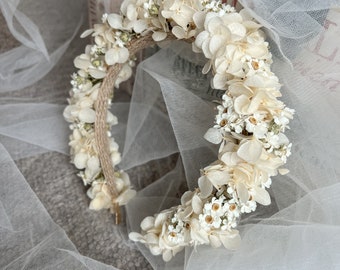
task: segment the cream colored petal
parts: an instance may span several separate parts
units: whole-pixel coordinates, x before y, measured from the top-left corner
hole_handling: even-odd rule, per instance
[[[220,17],[219,18],[217,14],[214,14],[208,13],[206,17],[206,22],[208,21],[207,25],[205,22],[205,29],[206,29],[211,33],[220,33],[217,31],[221,31],[221,28],[224,27],[223,24],[223,22]]]
[[[127,61],[129,57],[129,53],[128,49],[124,47],[122,48],[121,48],[116,47],[109,50],[105,53],[105,60],[108,65],[113,65],[117,63],[123,63]]]
[[[236,187],[237,193],[239,198],[241,202],[246,203],[249,199],[249,194],[248,190],[244,184],[239,182],[237,182]]]
[[[241,238],[240,236],[237,231],[237,233],[224,234],[220,234],[219,237],[221,241],[225,248],[232,250],[235,250],[240,246],[241,242]]]
[[[267,55],[268,53],[268,48],[265,44],[255,45],[249,44],[246,49],[245,52],[249,55],[255,58],[259,58],[260,59]]]
[[[109,14],[107,18],[107,20],[110,26],[114,29],[121,29],[122,27],[122,17],[120,15],[116,14]]]
[[[85,70],[85,71],[87,70],[91,63],[89,59],[84,59],[83,57],[79,56],[77,56],[74,60],[74,66],[79,69]]]
[[[167,36],[167,33],[159,31],[157,31],[153,33],[152,36],[153,40],[157,42],[164,40]]]
[[[225,38],[221,35],[213,35],[209,42],[209,50],[211,54],[211,55],[215,55],[218,50],[222,47],[226,45],[225,42]]]
[[[193,16],[193,20],[196,26],[196,27],[200,29],[204,27],[204,21],[206,16],[206,12],[202,11],[200,11],[196,12]]]
[[[94,29],[89,29],[87,30],[86,30],[82,33],[80,37],[83,38],[84,38],[90,35],[94,32]]]
[[[248,87],[241,83],[235,83],[231,85],[230,85],[228,89],[231,95],[235,97],[242,95],[248,96],[249,97],[253,95],[253,91]]]
[[[187,205],[187,203],[191,201],[193,196],[195,193],[191,191],[187,191],[182,195],[181,200],[181,205]]]
[[[138,242],[145,243],[145,241],[144,236],[138,233],[134,232],[130,232],[129,235],[129,239],[135,242]]]
[[[120,195],[119,196],[116,201],[120,204],[118,205],[125,205],[136,195],[136,191],[134,190],[128,189],[125,191]]]
[[[192,199],[192,206],[194,213],[199,214],[203,213],[202,212],[203,203],[202,202],[200,198],[196,195],[194,195],[194,197]]]
[[[105,71],[94,68],[89,68],[89,73],[91,76],[92,77],[96,79],[101,79],[105,77],[106,76],[106,72]]]
[[[114,115],[109,111],[107,113],[107,123],[111,125],[115,125],[118,124],[118,120],[116,116]]]
[[[111,159],[113,166],[115,166],[119,164],[121,160],[121,154],[118,152],[112,152],[111,155]]]
[[[88,97],[84,97],[80,100],[79,105],[81,108],[92,107],[92,106],[94,102],[95,101]]]
[[[218,237],[214,235],[210,235],[209,237],[210,243],[212,247],[216,248],[220,247],[222,243],[221,242],[219,238],[220,237]]]
[[[237,152],[238,156],[244,160],[250,163],[256,163],[259,159],[261,155],[263,147],[262,143],[255,139],[251,140],[249,140],[244,143],[241,144]]]
[[[236,113],[241,114],[246,114],[247,110],[248,107],[250,103],[250,98],[245,95],[240,95],[242,96],[238,96],[234,101],[234,108]]]
[[[131,3],[131,5],[130,3],[127,7],[126,15],[129,20],[132,21],[136,20],[138,15],[136,8],[136,6],[135,5]]]
[[[158,245],[159,239],[157,235],[153,233],[149,233],[145,235],[145,239],[148,244],[157,245]]]
[[[217,129],[213,128],[209,128],[207,132],[205,133],[204,138],[208,141],[214,144],[218,144],[221,143],[223,137],[222,136],[221,132]]]
[[[190,226],[191,225],[190,235],[192,240],[200,244],[208,244],[209,242],[209,236],[207,233],[207,232],[200,228],[200,225],[197,219],[192,219]]]
[[[282,168],[277,171],[282,175],[288,174],[289,173],[289,169],[283,168]]]
[[[255,193],[253,194],[254,200],[260,204],[265,205],[270,205],[271,201],[270,195],[269,194],[264,188],[256,187],[254,189]]]
[[[74,160],[74,164],[77,169],[83,169],[87,166],[86,165],[88,159],[88,155],[85,153],[79,153],[75,155]]]
[[[96,114],[94,110],[89,108],[84,108],[79,111],[79,115],[78,116],[80,121],[87,123],[94,123],[96,118]]]
[[[87,166],[91,171],[96,172],[100,169],[100,165],[99,158],[97,156],[93,156],[87,160]]]
[[[134,31],[137,33],[141,33],[147,29],[148,27],[148,25],[146,21],[144,20],[138,20],[134,22],[133,27]]]
[[[67,120],[65,121],[71,122],[75,121],[73,119],[72,111],[73,111],[75,106],[73,105],[69,105],[67,106],[66,106],[63,112],[63,117]]]
[[[144,218],[140,225],[142,230],[145,231],[147,231],[153,228],[153,226],[154,228],[155,218],[151,216],[147,216],[149,217]]]
[[[198,48],[202,48],[202,46],[203,42],[207,40],[209,37],[209,33],[206,31],[202,31],[204,32],[199,33],[195,40],[194,44],[195,42],[195,44]]]
[[[174,26],[172,30],[172,32],[175,36],[178,39],[182,39],[186,38],[186,33],[182,27],[178,26]]]
[[[162,257],[165,262],[167,262],[171,260],[172,256],[172,251],[170,250],[166,250],[164,251],[163,252]]]
[[[157,228],[161,226],[162,226],[162,225],[168,218],[168,214],[166,213],[159,213],[155,218],[155,227]]]
[[[102,193],[98,194],[97,194],[94,199],[90,202],[89,209],[94,210],[98,210],[105,209],[110,207],[110,199],[107,197]]]
[[[230,166],[234,166],[241,162],[242,162],[242,158],[241,160],[238,155],[236,154],[238,153],[232,152],[228,152],[224,153],[221,157],[221,161]]]
[[[204,199],[205,198],[212,194],[213,188],[212,184],[211,183],[206,176],[201,176],[198,180],[198,185],[200,189],[200,197]]]
[[[125,186],[129,186],[131,184],[129,175],[125,172],[124,171],[120,171],[120,177],[123,181],[125,185]]]
[[[162,249],[157,245],[152,245],[148,248],[150,248],[150,252],[154,255],[156,256],[162,254]]]
[[[203,74],[206,74],[210,71],[211,67],[211,61],[210,61],[206,62],[206,63],[203,68],[202,71]]]
[[[233,36],[233,40],[236,41],[242,39],[246,34],[246,28],[240,23],[235,23],[237,22],[228,24],[228,28]]]
[[[227,87],[227,82],[228,80],[225,74],[222,74],[218,73],[214,75],[213,80],[212,82],[213,86],[214,89],[218,89],[222,90],[227,89],[228,85]]]
[[[223,185],[225,185],[227,184],[230,177],[228,172],[218,171],[211,171],[207,173],[207,177],[212,184],[217,188]]]

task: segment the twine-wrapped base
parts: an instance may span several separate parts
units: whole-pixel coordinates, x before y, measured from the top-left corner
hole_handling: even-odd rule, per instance
[[[120,218],[120,213],[119,204],[115,201],[119,195],[116,186],[114,173],[115,173],[110,156],[109,147],[109,142],[107,134],[107,125],[106,118],[107,120],[108,102],[109,98],[113,96],[114,92],[114,84],[122,67],[122,64],[115,64],[109,68],[108,72],[102,83],[95,106],[96,111],[95,130],[95,140],[102,169],[102,171],[106,180],[106,184],[110,193],[112,200],[112,205],[111,212],[116,214],[116,222],[118,225]],[[152,34],[147,35],[133,40],[127,44],[130,55],[135,55],[139,51],[156,44],[156,43],[152,38]],[[166,40],[170,40],[174,39],[173,35],[169,35]]]

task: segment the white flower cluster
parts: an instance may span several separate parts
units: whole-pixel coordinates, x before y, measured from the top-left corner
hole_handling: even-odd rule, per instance
[[[72,87],[70,94],[69,104],[64,111],[64,116],[67,121],[71,123],[70,127],[73,132],[70,137],[71,157],[71,161],[80,172],[78,174],[82,179],[85,185],[91,186],[87,194],[91,199],[90,208],[97,210],[111,208],[116,202],[120,205],[124,205],[137,193],[131,187],[128,175],[122,171],[117,171],[115,177],[115,187],[119,195],[117,198],[111,198],[101,167],[95,140],[95,136],[94,125],[96,117],[96,100],[103,80],[107,73],[109,66],[118,63],[122,64],[122,68],[115,83],[116,88],[122,82],[128,79],[132,74],[132,69],[134,62],[125,45],[130,41],[132,34],[124,30],[114,30],[107,22],[109,16],[103,15],[103,24],[96,24],[93,29],[88,30],[83,33],[82,37],[92,34],[94,37],[95,44],[87,46],[84,53],[75,58],[74,64],[78,71],[72,75],[71,83]],[[112,126],[118,123],[117,117],[109,111],[107,113],[107,134],[109,138],[109,149],[113,168],[120,163],[121,156],[118,150],[118,145],[112,137],[110,131]],[[107,101],[110,106],[111,99]]]
[[[162,212],[153,217],[149,216],[144,219],[141,224],[142,234],[134,232],[130,233],[129,237],[134,241],[138,241],[148,246],[153,255],[161,255],[165,261],[168,261],[186,246],[194,246],[204,244],[209,244],[214,247],[218,247],[222,245],[229,249],[234,249],[239,245],[240,239],[238,232],[235,228],[240,215],[240,210],[227,193],[226,191],[221,191],[203,199],[199,190],[193,192],[189,191],[184,194],[181,199],[181,205]]]
[[[213,75],[212,84],[214,88],[226,91],[221,102],[217,107],[215,126],[207,131],[205,138],[212,143],[221,144],[216,161],[202,170],[198,183],[199,189],[193,192],[188,192],[183,195],[181,205],[144,219],[141,226],[142,234],[133,232],[129,235],[132,240],[141,242],[148,246],[154,255],[162,254],[164,260],[169,260],[184,247],[209,244],[216,248],[222,244],[227,248],[235,249],[241,239],[236,228],[241,215],[255,211],[258,203],[264,205],[271,204],[270,194],[265,190],[271,186],[271,177],[279,173],[284,174],[287,170],[279,168],[285,164],[290,153],[291,145],[284,133],[293,117],[294,111],[286,107],[283,102],[277,99],[281,96],[279,80],[271,70],[272,57],[259,24],[254,21],[244,9],[237,13],[233,8],[219,1],[193,0],[170,0],[159,6],[159,14],[166,19],[172,34],[178,38],[193,39],[193,50],[204,54],[208,61],[203,69],[203,74],[212,71]]]
[[[85,31],[83,36],[92,34],[95,44],[87,47],[85,53],[75,59],[74,64],[80,70],[72,76],[72,88],[70,104],[64,111],[65,118],[72,123],[71,154],[76,167],[82,170],[79,174],[83,179],[85,184],[91,184],[88,194],[92,200],[90,207],[94,209],[109,208],[112,203],[101,168],[94,139],[95,103],[102,81],[106,74],[110,65],[119,64],[123,66],[116,82],[116,86],[130,77],[134,63],[128,49],[130,41],[150,34],[155,41],[164,40],[170,33],[178,39],[192,40],[193,51],[203,53],[208,60],[203,69],[203,74],[211,71],[213,75],[212,86],[217,89],[226,90],[218,107],[214,126],[207,131],[205,138],[212,143],[220,144],[217,160],[202,170],[198,183],[199,188],[194,191],[188,191],[182,196],[180,205],[144,219],[141,224],[142,234],[130,232],[130,239],[146,244],[153,255],[162,255],[165,261],[169,260],[184,247],[209,244],[215,247],[223,246],[230,249],[235,249],[241,240],[236,227],[241,215],[256,210],[257,204],[267,205],[271,203],[270,194],[265,190],[271,186],[271,178],[279,173],[284,174],[287,170],[279,168],[285,164],[290,153],[291,145],[284,133],[295,112],[277,99],[281,96],[279,80],[271,70],[272,56],[259,25],[244,9],[237,13],[234,8],[217,0],[125,0],[121,7],[121,14],[104,14],[101,24],[96,24],[93,29]],[[130,189],[130,182],[126,173],[120,171],[115,174],[117,189],[121,195],[115,201],[122,205],[136,193]],[[117,144],[111,138],[110,149],[113,167],[120,161]],[[108,112],[107,123],[109,136],[111,126],[117,123],[117,118]]]

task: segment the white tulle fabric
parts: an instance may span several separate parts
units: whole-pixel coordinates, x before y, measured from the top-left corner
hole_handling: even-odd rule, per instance
[[[287,165],[290,171],[288,175],[274,177],[271,190],[272,202],[271,207],[262,207],[252,214],[243,217],[239,227],[243,241],[240,249],[234,252],[223,249],[200,247],[195,250],[189,248],[165,264],[160,257],[153,257],[143,245],[137,246],[155,269],[340,269],[340,259],[338,252],[340,245],[340,138],[340,76],[339,29],[340,22],[339,1],[327,1],[246,0],[240,1],[266,29],[274,57],[273,69],[283,85],[282,92],[285,103],[297,111],[288,135],[294,146]],[[61,228],[55,224],[12,161],[50,151],[68,153],[68,127],[61,114],[66,104],[68,83],[52,85],[37,82],[53,68],[64,53],[78,55],[67,49],[81,24],[82,16],[86,14],[85,1],[0,1],[0,7],[11,33],[22,45],[0,55],[0,176],[1,186],[0,217],[0,250],[13,250],[10,256],[0,257],[0,266],[9,269],[18,269],[24,266],[28,269],[111,269],[114,268],[81,256]],[[138,192],[137,196],[126,208],[129,230],[138,231],[140,222],[143,218],[178,203],[178,192],[186,185],[190,190],[195,188],[200,169],[215,159],[216,148],[202,138],[215,116],[213,100],[218,98],[216,92],[209,89],[209,79],[201,75],[199,66],[204,62],[200,55],[192,54],[187,44],[177,43],[160,51],[142,63],[137,70],[135,85],[130,103],[119,102],[113,104],[112,109],[121,123],[111,131],[123,150],[122,170],[131,169],[148,161],[165,157],[177,152],[181,154],[175,169]],[[18,91],[27,91],[27,87],[47,88],[28,98],[18,98]],[[55,69],[62,74],[55,74],[67,82],[69,74],[62,69]],[[64,104],[60,102],[60,94],[65,100]],[[32,252],[36,255],[33,260],[29,257]],[[138,188],[137,180],[131,179]]]

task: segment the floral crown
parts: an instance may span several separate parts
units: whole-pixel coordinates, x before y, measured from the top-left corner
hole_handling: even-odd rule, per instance
[[[290,153],[291,144],[284,134],[295,111],[288,108],[277,98],[281,97],[279,80],[271,70],[272,57],[260,25],[244,9],[237,13],[233,7],[220,1],[196,0],[125,0],[121,6],[121,14],[103,14],[102,24],[95,24],[94,28],[83,32],[82,37],[92,35],[95,43],[86,47],[85,52],[75,58],[74,64],[78,71],[72,75],[72,88],[64,116],[71,123],[70,127],[73,132],[70,138],[71,158],[85,184],[90,186],[87,194],[91,199],[90,208],[97,210],[109,207],[119,219],[119,206],[126,204],[136,193],[131,186],[129,177],[125,171],[114,169],[121,159],[117,144],[111,136],[110,128],[117,123],[117,118],[108,110],[113,96],[113,89],[132,75],[132,67],[136,64],[134,54],[142,49],[164,40],[182,39],[192,43],[193,52],[203,53],[208,60],[203,69],[203,73],[212,72],[213,76],[211,83],[213,88],[225,91],[216,109],[217,113],[213,125],[204,136],[211,143],[220,145],[217,155],[217,160],[201,170],[197,189],[185,192],[181,198],[181,204],[146,218],[141,222],[142,233],[131,232],[129,236],[131,240],[144,243],[154,255],[162,255],[166,262],[186,246],[209,244],[214,247],[224,246],[229,249],[235,249],[240,241],[237,225],[242,215],[256,210],[257,204],[267,205],[271,203],[270,194],[265,190],[271,186],[271,177],[279,173],[284,174],[289,171],[280,167],[285,164]]]

